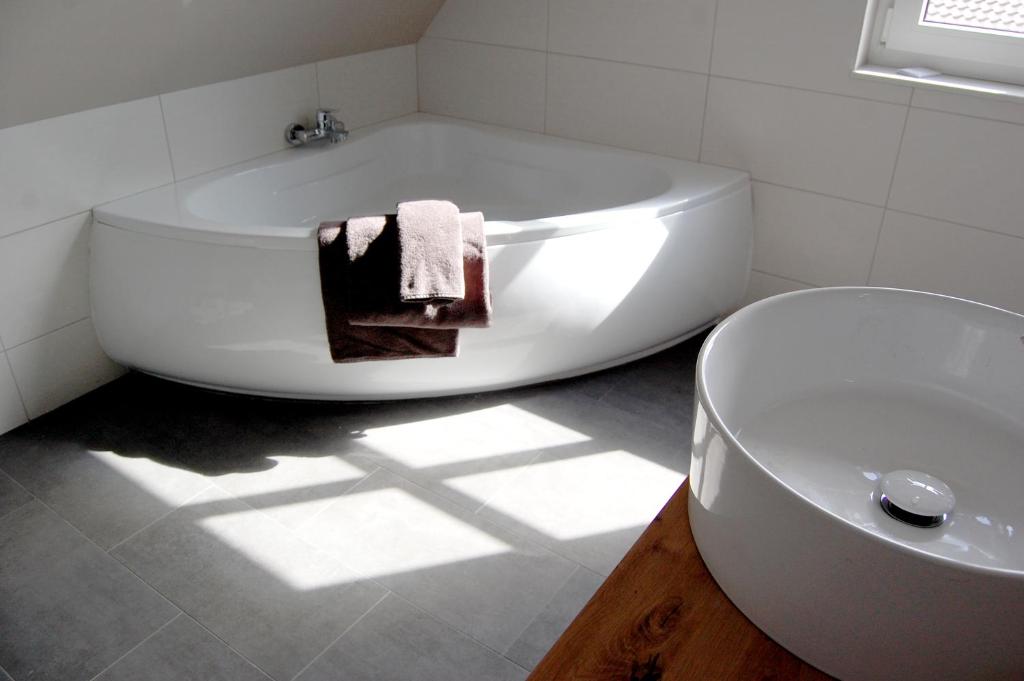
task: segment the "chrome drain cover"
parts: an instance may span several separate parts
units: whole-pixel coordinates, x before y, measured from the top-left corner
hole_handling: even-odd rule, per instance
[[[956,499],[952,491],[945,482],[929,474],[911,470],[898,470],[886,474],[881,479],[879,486],[879,499],[882,509],[890,516],[897,520],[916,527],[925,528],[937,527],[944,522],[955,507]]]

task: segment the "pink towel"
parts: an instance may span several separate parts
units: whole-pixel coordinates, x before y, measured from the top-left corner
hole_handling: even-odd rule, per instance
[[[462,267],[462,238],[458,207],[450,201],[431,200],[398,203],[397,218],[401,271],[400,300],[405,303],[431,303],[444,304],[463,299],[465,295]]]
[[[461,236],[460,248],[465,297],[449,304],[427,303],[405,303],[381,300],[375,301],[372,306],[350,311],[348,321],[351,325],[361,326],[402,327],[433,329],[479,328],[490,326],[492,317],[491,298],[489,288],[489,269],[487,257],[483,214],[478,212],[460,214]]]

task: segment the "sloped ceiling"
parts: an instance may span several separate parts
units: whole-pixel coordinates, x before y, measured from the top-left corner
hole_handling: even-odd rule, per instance
[[[91,108],[325,59],[417,42],[444,0],[0,0],[0,128]]]

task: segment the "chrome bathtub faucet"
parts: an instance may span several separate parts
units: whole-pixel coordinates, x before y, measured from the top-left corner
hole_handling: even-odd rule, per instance
[[[317,109],[315,116],[315,129],[309,130],[304,125],[296,123],[290,124],[285,131],[285,138],[290,146],[301,146],[315,142],[326,140],[333,144],[345,140],[349,134],[343,122],[335,118],[333,114],[338,110],[335,109]]]

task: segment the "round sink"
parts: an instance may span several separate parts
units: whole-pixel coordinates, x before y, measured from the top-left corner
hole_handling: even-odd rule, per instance
[[[709,336],[699,357],[689,507],[693,535],[705,563],[726,594],[763,632],[809,663],[842,680],[1024,679],[1024,316],[959,299],[918,292],[871,288],[837,288],[794,292],[758,302],[735,313]]]

